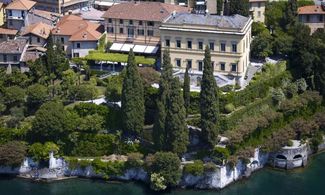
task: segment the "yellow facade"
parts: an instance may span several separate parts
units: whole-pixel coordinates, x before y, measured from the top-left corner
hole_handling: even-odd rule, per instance
[[[252,20],[249,18],[246,25],[241,29],[223,29],[212,26],[204,25],[197,25],[193,24],[189,25],[183,24],[173,24],[163,23],[160,29],[161,39],[161,47],[162,51],[168,47],[170,51],[171,62],[175,68],[185,69],[188,65],[192,71],[203,71],[203,66],[204,50],[206,46],[209,46],[211,50],[211,60],[213,64],[214,71],[225,75],[244,76],[250,61],[249,55],[250,51],[251,33],[251,28]]]
[[[4,24],[5,19],[4,16],[4,5],[2,4],[0,8],[0,26],[3,26]]]

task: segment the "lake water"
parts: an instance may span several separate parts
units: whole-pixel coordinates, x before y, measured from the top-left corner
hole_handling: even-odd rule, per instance
[[[275,195],[325,195],[325,153],[323,153],[309,161],[310,164],[306,168],[293,171],[277,171],[269,169],[264,169],[253,174],[249,179],[243,180],[231,185],[220,191],[212,190],[173,190],[170,192],[163,194],[178,195],[231,195],[235,194],[246,195],[252,195],[256,194],[260,195]],[[90,194],[95,195],[99,195],[103,194],[108,195],[129,195],[158,194],[149,190],[146,186],[130,182],[131,183],[110,183],[98,180],[74,179],[49,183],[35,183],[28,180],[24,180],[15,178],[0,178],[0,195],[58,195],[73,195],[77,194],[86,195]]]

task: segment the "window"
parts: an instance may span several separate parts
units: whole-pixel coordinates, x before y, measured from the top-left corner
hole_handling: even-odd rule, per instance
[[[187,41],[187,47],[188,49],[192,49],[192,41]]]
[[[21,11],[21,14],[22,18],[25,18],[25,12],[23,11]]]
[[[6,62],[7,62],[7,55],[5,53],[3,56],[3,61]]]
[[[61,51],[65,51],[65,47],[63,45],[61,49],[63,50]]]
[[[13,59],[14,62],[18,61],[18,57],[15,55],[14,54]]]
[[[9,16],[12,16],[12,10],[9,10]]]
[[[203,62],[202,61],[198,61],[198,70],[201,71],[203,70]]]
[[[261,6],[261,3],[259,1],[258,3],[258,8],[262,7]]]
[[[234,43],[232,45],[232,52],[237,52],[237,45],[238,44]]]
[[[306,15],[306,21],[309,22],[310,18],[310,16],[308,15]]]
[[[220,47],[220,51],[225,52],[226,50],[226,44],[225,43],[221,43]]]
[[[177,67],[181,67],[181,59],[176,59],[176,65]]]
[[[154,22],[152,21],[148,21],[147,24],[149,26],[154,26]]]
[[[144,36],[144,29],[138,29],[138,35]]]
[[[74,53],[73,56],[75,57],[79,57],[79,53]]]
[[[148,36],[154,36],[154,31],[152,30],[148,30],[147,33]]]
[[[225,64],[226,63],[222,62],[220,64],[220,69],[221,71],[225,71]]]
[[[192,68],[192,60],[187,60],[187,68],[190,69]]]
[[[3,39],[4,35],[3,37],[3,34],[0,34],[0,39]]]
[[[61,37],[61,43],[64,44],[64,37]]]
[[[9,20],[9,25],[12,26],[13,25],[12,20]]]
[[[168,39],[165,40],[165,45],[166,47],[170,47],[170,40]]]
[[[237,64],[232,64],[231,66],[231,70],[232,72],[236,72],[237,70]]]
[[[213,52],[214,48],[214,42],[210,42],[209,45],[210,50],[212,50]]]
[[[108,20],[108,23],[112,23],[112,19],[110,17]]]
[[[129,25],[133,25],[133,20],[129,20]]]
[[[107,29],[108,33],[114,33],[114,27],[108,27]]]
[[[40,43],[40,37],[37,37],[37,42]]]
[[[119,23],[120,21],[120,24],[123,24],[123,19],[120,19]]]
[[[203,43],[204,42],[200,41],[198,43],[198,49],[203,50]]]
[[[323,22],[323,15],[319,15],[319,21],[322,22]]]
[[[211,64],[212,69],[214,72],[214,61],[212,61]]]
[[[139,25],[143,25],[143,21],[139,21]]]
[[[258,18],[262,17],[261,16],[261,11],[258,11]]]
[[[120,28],[120,32],[119,30],[120,34],[122,34],[124,33],[124,29],[122,28]]]
[[[176,40],[176,46],[177,48],[181,48],[181,40]]]
[[[80,48],[80,43],[77,43],[77,48]]]

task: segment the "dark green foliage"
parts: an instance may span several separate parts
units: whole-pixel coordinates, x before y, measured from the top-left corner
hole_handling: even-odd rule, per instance
[[[128,159],[126,163],[126,167],[129,168],[140,168],[142,167],[144,163],[143,158],[143,154],[139,153],[129,153],[128,155]]]
[[[112,161],[104,162],[99,159],[95,159],[91,164],[93,168],[97,175],[98,174],[103,175],[104,178],[109,179],[109,177],[114,176],[118,176],[122,175],[125,169],[125,163],[122,161]]]
[[[268,31],[266,30],[261,33],[254,38],[251,44],[252,51],[251,52],[252,57],[258,59],[263,59],[266,57],[270,56],[272,53],[272,37]]]
[[[181,178],[180,160],[179,159],[177,155],[170,152],[156,152],[153,158],[153,161],[150,167],[150,173],[157,173],[164,177],[166,186],[173,186],[177,185]]]
[[[75,127],[74,121],[75,122],[74,118],[69,116],[68,111],[64,110],[63,103],[59,102],[50,101],[42,105],[35,115],[35,118],[32,123],[32,130],[30,133],[30,139],[35,140],[42,142],[47,141],[52,141],[50,140],[56,141],[60,139],[64,139],[69,132],[73,130]]]
[[[237,14],[245,16],[249,16],[249,1],[247,0],[230,0],[232,1],[228,1],[228,3],[229,5],[227,6],[229,10],[228,9],[228,14],[231,15]]]
[[[163,54],[162,72],[159,84],[159,89],[157,101],[157,108],[156,117],[153,130],[153,138],[156,149],[161,150],[165,148],[166,146],[166,139],[167,133],[165,127],[166,123],[167,107],[167,99],[170,95],[170,91],[172,79],[173,79],[171,62],[169,54],[169,50],[165,50]]]
[[[117,75],[119,76],[113,76],[108,78],[107,81],[107,87],[105,97],[106,95],[106,100],[109,102],[116,102],[121,100],[122,87],[123,81],[123,76],[121,75]]]
[[[122,115],[123,119],[122,124],[124,133],[139,134],[143,130],[145,109],[144,106],[144,94],[143,83],[141,78],[137,69],[137,64],[136,66],[134,54],[132,50],[130,50],[126,69],[126,73],[125,77],[123,81],[122,96]]]
[[[165,125],[166,137],[165,141],[167,150],[180,155],[187,151],[187,146],[189,143],[189,133],[186,124],[185,120],[186,116],[186,112],[184,106],[184,101],[181,92],[180,82],[179,82],[178,78],[174,78],[171,83],[170,94],[167,98],[166,105],[166,121]]]
[[[210,146],[208,147],[214,147],[218,134],[217,124],[218,120],[219,105],[217,92],[217,88],[215,79],[213,75],[213,71],[211,61],[210,49],[207,46],[205,50],[204,67],[202,81],[201,83],[200,102],[201,124],[203,140]]]
[[[10,108],[16,106],[20,106],[24,104],[26,96],[25,91],[25,90],[18,86],[13,86],[5,89],[4,100],[4,101],[7,106],[7,108]]]
[[[285,28],[288,30],[290,27],[295,25],[297,21],[297,15],[298,15],[297,11],[298,9],[297,0],[289,0],[287,4],[286,12],[285,13],[284,18]]]
[[[27,101],[29,112],[29,113],[33,113],[46,101],[47,101],[49,96],[47,87],[43,86],[45,85],[37,84],[36,84],[29,86],[27,89]]]
[[[25,143],[17,141],[10,141],[0,146],[0,165],[15,167],[16,167],[20,166],[24,159],[26,155],[27,151],[27,147]]]
[[[195,160],[194,163],[186,164],[183,169],[183,172],[186,174],[190,174],[196,176],[202,176],[204,172],[204,165],[202,161],[200,160]]]
[[[187,66],[186,71],[184,77],[183,91],[184,105],[186,110],[186,114],[190,113],[189,112],[190,102],[190,79],[188,71],[188,67]]]

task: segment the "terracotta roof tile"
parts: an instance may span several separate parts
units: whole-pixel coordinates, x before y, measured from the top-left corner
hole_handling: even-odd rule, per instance
[[[40,22],[39,23],[33,24],[26,27],[24,31],[23,29],[22,35],[32,34],[40,37],[44,39],[46,39],[48,38],[51,31],[53,27],[47,24]]]
[[[14,39],[16,40],[12,40],[1,42],[0,45],[0,53],[11,54],[18,54],[22,53],[24,49],[27,44],[27,40],[23,39]]]
[[[15,0],[9,4],[6,8],[6,9],[19,10],[30,10],[36,3],[36,2],[28,0]]]
[[[36,15],[52,21],[56,21],[57,19],[61,17],[61,15],[57,13],[45,11],[43,10],[33,9],[31,12]]]
[[[4,28],[0,28],[0,34],[12,35],[16,35],[18,32],[18,30]]]
[[[319,5],[311,5],[309,6],[305,6],[298,8],[298,14],[325,14],[325,9],[321,8],[323,7]]]
[[[64,16],[59,22],[56,28],[52,30],[52,34],[55,35],[63,35],[70,36],[70,41],[96,41],[100,38],[102,34],[99,29],[100,29],[100,24],[90,22],[82,19],[81,17],[73,15],[67,15],[69,16]]]
[[[162,21],[168,17],[174,11],[181,13],[188,12],[190,11],[189,8],[176,5],[168,4],[157,2],[130,2],[126,3],[123,3],[114,5],[107,10],[103,15],[102,17],[105,18],[128,19],[136,20],[153,21]]]

